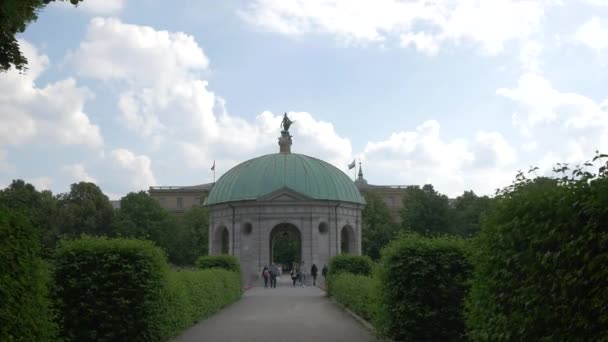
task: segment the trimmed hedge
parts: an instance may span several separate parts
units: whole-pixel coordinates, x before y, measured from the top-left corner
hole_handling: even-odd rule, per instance
[[[62,334],[67,341],[161,341],[174,336],[187,327],[239,298],[241,285],[239,273],[222,270],[199,270],[169,271],[165,254],[151,242],[131,239],[85,238],[77,240],[63,241],[56,253],[56,263],[55,280],[57,284],[56,299],[63,319]]]
[[[236,272],[219,269],[210,269],[206,270],[192,270],[172,271],[169,275],[169,285],[166,290],[165,297],[167,308],[167,336],[175,336],[181,331],[197,322],[210,316],[224,307],[239,299],[241,294],[240,275]]]
[[[463,314],[464,308],[464,299],[468,288],[467,284],[471,271],[471,266],[467,259],[465,240],[453,237],[424,237],[414,234],[407,234],[389,244],[382,252],[382,256],[377,273],[379,285],[378,289],[379,307],[376,327],[381,334],[399,340],[431,341],[446,340],[453,341],[464,340],[465,326]]]
[[[608,203],[608,174],[604,173],[602,177],[591,180],[586,177],[576,180],[566,178],[554,179],[540,178],[532,181],[520,176],[517,182],[498,197],[494,210],[484,223],[476,241],[472,260],[475,270],[471,292],[467,302],[467,323],[471,339],[477,341],[608,341]]]
[[[62,335],[67,341],[158,341],[166,337],[165,310],[162,294],[166,284],[169,271],[164,253],[151,242],[132,239],[113,239],[85,237],[77,240],[63,240],[56,252],[56,264],[55,277],[57,302],[63,320]]]
[[[369,276],[358,275],[344,272],[331,276],[331,280],[328,284],[328,291],[334,299],[360,316],[368,321],[373,322],[377,311],[376,282],[374,278]]]
[[[372,260],[367,256],[343,255],[338,255],[331,258],[329,266],[329,276],[344,272],[361,275],[365,275],[367,276],[372,274],[373,264]]]
[[[53,314],[50,308],[51,304],[49,297],[49,266],[40,259],[41,248],[39,234],[26,217],[13,211],[0,207],[0,280],[0,341],[48,341],[56,339],[57,326],[52,322]]]
[[[200,269],[209,269],[218,268],[227,270],[231,271],[240,272],[240,265],[238,260],[236,257],[229,255],[219,255],[217,256],[202,256],[197,259],[196,263],[196,267]]]

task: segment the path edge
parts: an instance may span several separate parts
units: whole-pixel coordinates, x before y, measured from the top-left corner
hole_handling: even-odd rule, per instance
[[[361,324],[368,330],[372,332],[377,341],[387,342],[394,341],[392,340],[380,337],[375,329],[372,324],[356,313],[351,310],[347,307],[341,303],[337,301],[332,297],[328,295],[326,290],[319,286],[322,291],[325,292],[325,296],[331,301],[356,320]]]

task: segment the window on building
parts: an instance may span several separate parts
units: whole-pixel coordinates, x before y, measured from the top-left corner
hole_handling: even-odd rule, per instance
[[[201,198],[199,197],[194,197],[193,201],[194,203],[194,205],[200,205],[201,203]]]
[[[183,208],[183,199],[181,197],[177,197],[177,208],[181,208],[179,209]]]
[[[164,197],[160,197],[162,198],[159,198],[159,200],[161,207],[164,207],[162,208],[166,207],[166,199]]]

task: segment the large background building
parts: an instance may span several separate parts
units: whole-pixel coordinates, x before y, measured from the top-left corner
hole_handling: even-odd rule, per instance
[[[154,186],[149,188],[150,196],[158,200],[161,206],[172,213],[179,215],[193,206],[202,204],[209,195],[214,184],[212,183],[190,186]],[[370,184],[364,179],[362,169],[360,164],[357,178],[354,182],[356,186],[362,194],[369,193],[375,193],[382,197],[396,222],[400,222],[400,217],[399,213],[403,205],[403,199],[406,185],[376,185]]]

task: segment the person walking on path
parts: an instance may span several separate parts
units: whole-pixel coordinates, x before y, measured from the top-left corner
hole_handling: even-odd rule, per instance
[[[304,287],[305,287],[306,273],[305,263],[306,262],[302,261],[300,269],[300,278],[301,286]]]
[[[317,267],[316,264],[313,264],[311,268],[311,275],[313,279],[313,286],[316,286],[317,271]]]
[[[278,270],[275,264],[273,262],[270,269],[270,282],[271,288],[276,288],[276,284],[277,280]]]
[[[264,268],[262,272],[262,276],[264,280],[264,288],[267,288],[268,286],[268,282],[270,275],[270,273],[267,267],[265,265]]]
[[[278,277],[281,278],[282,274],[282,267],[280,264],[278,267]]]
[[[295,287],[296,281],[298,277],[297,274],[296,268],[294,267],[292,267],[291,272],[291,278],[293,283],[293,287]]]
[[[327,265],[324,264],[324,265],[322,269],[322,274],[323,278],[326,278],[327,276],[328,270]]]

